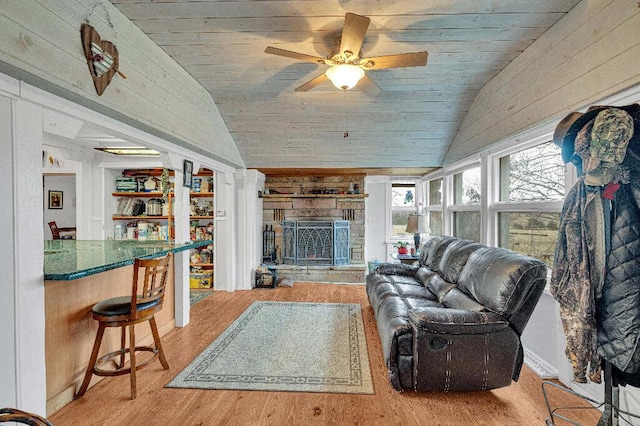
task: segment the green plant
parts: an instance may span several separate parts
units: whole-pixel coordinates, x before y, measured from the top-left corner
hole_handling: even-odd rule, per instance
[[[393,247],[397,248],[404,247],[408,247],[410,243],[405,241],[399,241],[393,245],[395,246]]]

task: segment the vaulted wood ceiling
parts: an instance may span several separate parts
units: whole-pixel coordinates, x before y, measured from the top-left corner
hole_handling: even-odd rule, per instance
[[[380,169],[386,173],[421,172],[440,166],[479,89],[571,9],[580,0],[407,0],[403,1],[327,0],[200,1],[196,0],[111,0],[119,9],[203,85],[210,91],[247,166],[260,169],[295,168],[337,168]],[[344,93],[326,82],[306,93],[293,92],[295,88],[326,71],[328,67],[265,54],[264,49],[269,46],[325,57],[332,51],[336,37],[340,36],[346,11],[372,18],[361,50],[364,57],[428,50],[428,66],[367,71],[367,75],[383,90],[377,96],[368,96],[356,88]]]

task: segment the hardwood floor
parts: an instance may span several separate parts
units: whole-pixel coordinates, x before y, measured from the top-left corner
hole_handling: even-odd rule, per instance
[[[307,284],[296,283],[293,288],[284,288],[216,293],[192,306],[192,321],[186,328],[173,330],[162,338],[170,369],[165,371],[157,362],[137,374],[138,398],[130,401],[128,376],[106,378],[88,390],[83,397],[69,404],[49,418],[56,426],[74,425],[354,425],[544,425],[548,415],[541,390],[542,381],[525,366],[519,381],[506,388],[484,392],[460,393],[428,393],[396,392],[389,383],[373,313],[368,303],[363,286],[353,285]],[[375,391],[375,395],[328,394],[317,393],[209,390],[171,389],[163,387],[204,349],[238,316],[255,300],[332,302],[361,304]],[[564,414],[584,425],[596,425],[600,413],[595,410],[575,410]],[[553,390],[550,395],[553,406],[588,405],[575,397]],[[568,424],[556,419],[556,425]]]

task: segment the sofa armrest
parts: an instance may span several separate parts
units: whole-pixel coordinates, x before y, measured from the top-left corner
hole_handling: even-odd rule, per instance
[[[449,308],[429,307],[423,308],[414,308],[409,311],[409,320],[416,330],[424,330],[428,332],[442,334],[482,334],[498,332],[509,327],[509,322],[496,313],[490,312],[480,312]]]
[[[409,277],[414,278],[419,268],[418,266],[414,266],[401,263],[383,263],[378,265],[374,272],[385,275],[400,275]]]

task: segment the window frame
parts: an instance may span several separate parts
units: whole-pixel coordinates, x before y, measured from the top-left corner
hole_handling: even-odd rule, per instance
[[[450,235],[455,236],[455,214],[459,212],[479,212],[481,225],[479,242],[483,243],[483,239],[485,225],[484,224],[483,203],[486,198],[485,193],[486,193],[483,164],[485,163],[481,157],[477,156],[468,161],[459,163],[444,172],[443,187],[447,182],[447,188],[446,193],[443,189],[443,235]],[[480,172],[480,202],[476,204],[455,204],[455,176],[473,168],[479,168]],[[445,192],[446,196],[448,202],[445,202]]]
[[[442,227],[440,235],[444,235],[444,204],[445,196],[444,191],[445,187],[444,182],[444,174],[440,171],[429,175],[429,179],[424,179],[425,185],[425,204],[423,211],[426,215],[427,224],[431,225],[431,216],[432,212],[439,212],[441,215]],[[441,204],[431,204],[431,182],[436,180],[441,180]],[[432,231],[430,235],[434,235]]]
[[[395,211],[399,211],[413,213],[417,212],[424,203],[424,182],[420,177],[412,176],[395,177],[390,181],[389,202],[389,226],[387,232],[387,240],[392,244],[402,241],[413,242],[413,235],[400,236],[393,233],[393,215]],[[393,190],[394,186],[401,182],[406,182],[409,181],[413,181],[414,193],[414,205],[410,206],[394,206],[393,201]]]

